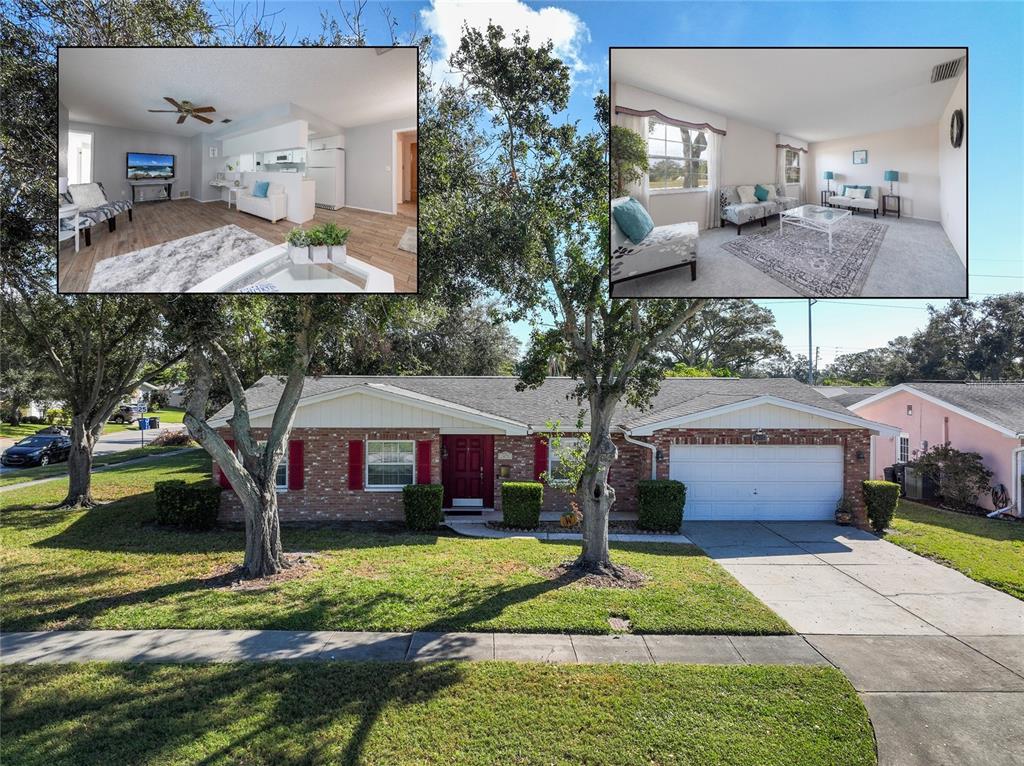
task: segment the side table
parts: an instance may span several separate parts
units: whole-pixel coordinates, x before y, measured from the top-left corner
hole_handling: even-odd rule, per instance
[[[58,242],[65,241],[73,237],[75,241],[75,252],[79,252],[79,207],[76,205],[60,205],[58,213],[59,217],[58,228]],[[73,222],[73,229],[69,230],[60,228],[60,221],[70,218]]]
[[[832,194],[827,190],[820,190],[820,206],[824,207],[828,207],[828,199]]]
[[[232,199],[234,199],[235,208],[238,209],[237,198],[239,192],[247,189],[247,186],[227,186],[229,197],[228,206],[229,211],[232,203]]]
[[[901,216],[901,196],[893,194],[883,194],[883,206],[882,210],[883,218],[887,213],[896,212],[898,220]]]

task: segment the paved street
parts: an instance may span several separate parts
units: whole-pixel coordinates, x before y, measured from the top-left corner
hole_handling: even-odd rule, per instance
[[[126,430],[102,435],[94,450],[94,456],[108,455],[144,446],[139,430]],[[185,429],[183,424],[168,424],[158,429],[144,431],[144,443],[148,445],[162,433],[179,431]],[[24,469],[0,466],[0,475],[19,471]],[[0,443],[0,450],[4,449],[14,443],[14,440],[7,439]]]

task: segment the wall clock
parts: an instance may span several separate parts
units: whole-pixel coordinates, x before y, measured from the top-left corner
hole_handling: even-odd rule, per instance
[[[964,113],[962,109],[957,109],[951,114],[950,131],[950,137],[951,145],[955,148],[959,148],[963,142],[964,122]]]

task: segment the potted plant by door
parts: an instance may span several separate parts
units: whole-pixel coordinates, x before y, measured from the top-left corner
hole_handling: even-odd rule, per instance
[[[845,526],[851,524],[853,520],[854,510],[852,501],[844,495],[838,500],[835,512],[835,520],[836,524]]]
[[[310,256],[313,263],[327,263],[329,255],[329,247],[322,227],[314,227],[307,231],[310,247]]]
[[[295,264],[306,264],[311,262],[309,251],[309,237],[307,231],[297,227],[290,230],[286,236],[286,242],[288,246],[288,251],[291,262]]]
[[[327,223],[322,226],[325,239],[329,247],[329,258],[331,262],[338,264],[344,263],[347,255],[347,248],[346,244],[350,231],[349,229],[340,227],[333,223]]]

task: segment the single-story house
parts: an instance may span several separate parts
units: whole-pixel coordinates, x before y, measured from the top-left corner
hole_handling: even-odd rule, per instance
[[[545,491],[544,510],[567,510],[572,493],[558,487],[559,450],[550,448],[551,424],[557,422],[562,446],[574,435],[580,406],[569,396],[577,383],[569,378],[549,378],[540,388],[519,392],[514,377],[327,376],[307,379],[296,413],[288,453],[278,473],[280,517],[286,520],[389,520],[402,518],[401,488],[410,483],[442,484],[446,509],[501,509],[501,484],[509,480],[537,480],[543,473],[555,480]],[[845,494],[852,499],[860,522],[864,522],[861,481],[869,477],[871,436],[892,435],[894,429],[866,420],[793,379],[670,378],[663,382],[651,408],[643,412],[623,406],[612,433],[620,454],[609,472],[616,495],[616,510],[637,511],[640,478],[678,479],[688,486],[684,517],[691,520],[793,520],[832,519],[837,501]],[[257,434],[269,428],[284,384],[277,377],[265,376],[247,391],[251,423]],[[210,424],[230,441],[230,404],[212,418]],[[223,493],[224,516],[240,520],[241,506],[231,492]],[[225,477],[215,468],[215,480],[229,487]]]
[[[1024,472],[1024,382],[910,382],[885,389],[849,405],[850,410],[862,417],[895,427],[900,431],[893,437],[875,436],[873,476],[881,477],[886,466],[914,459],[930,447],[947,443],[960,451],[980,453],[987,467],[993,471],[992,485],[1003,484],[1019,507],[1021,496],[1021,477]],[[992,510],[991,496],[980,496],[978,503]]]

